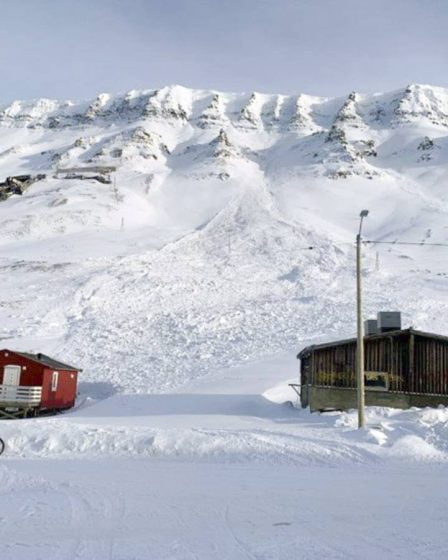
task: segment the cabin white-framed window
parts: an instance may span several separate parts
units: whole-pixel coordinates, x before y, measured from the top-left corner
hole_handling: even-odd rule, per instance
[[[52,373],[51,386],[51,390],[52,392],[56,392],[57,391],[59,376],[59,372],[57,371],[53,371]]]

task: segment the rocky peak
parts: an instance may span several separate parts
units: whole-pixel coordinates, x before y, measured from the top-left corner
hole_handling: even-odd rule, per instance
[[[294,105],[294,109],[288,126],[289,130],[305,131],[306,130],[313,131],[317,128],[311,117],[310,112],[310,103],[302,93],[296,99]]]
[[[338,121],[339,112],[334,122],[327,135],[324,144],[322,162],[326,165],[328,170],[327,175],[331,178],[344,178],[350,175],[363,175],[369,178],[376,174],[371,165],[367,164],[366,157],[376,157],[377,154],[373,140],[369,139],[358,139],[349,141],[347,134],[343,127],[344,121]]]
[[[139,92],[132,89],[123,96],[118,96],[111,101],[110,112],[117,118],[130,120],[142,118],[147,103],[150,96],[147,92]]]
[[[94,119],[98,114],[102,113],[104,108],[109,101],[111,97],[108,93],[103,93],[98,95],[96,99],[90,104],[85,113],[85,118],[90,121]]]
[[[4,107],[0,111],[0,124],[4,126],[25,126],[31,128],[44,126],[49,113],[57,112],[70,105],[70,102],[61,102],[49,99],[38,99],[33,101],[15,101]]]
[[[395,106],[393,110],[394,117],[392,120],[392,125],[399,125],[424,120],[436,125],[444,126],[448,126],[448,97],[446,89],[416,84],[412,84],[407,86],[400,96],[393,102]]]
[[[198,118],[197,125],[201,128],[206,128],[210,127],[215,126],[223,122],[224,118],[224,110],[222,100],[219,94],[214,94],[209,105]]]
[[[353,129],[367,128],[357,111],[357,104],[359,101],[359,96],[355,91],[348,95],[341,108],[337,112],[334,120],[325,140],[324,157],[324,161],[331,164],[332,169],[329,176],[333,178],[346,177],[353,174],[369,176],[370,178],[374,173],[371,166],[367,164],[366,158],[377,156],[374,141],[368,138],[362,139],[359,138],[359,133],[353,134]],[[338,162],[344,162],[343,172],[339,173],[337,166]]]
[[[234,147],[224,129],[221,129],[218,135],[211,143],[213,147],[213,158],[220,160],[226,160],[230,158],[238,155],[236,148]]]
[[[188,120],[190,112],[186,106],[188,94],[191,96],[191,90],[177,86],[156,90],[150,95],[143,113],[144,117],[160,119],[165,119],[171,121],[184,122]]]
[[[260,105],[261,101],[258,94],[255,91],[250,97],[246,105],[241,109],[239,117],[239,124],[244,127],[251,128],[257,128],[261,126],[260,111]]]
[[[348,96],[344,103],[337,113],[334,123],[338,125],[342,125],[351,127],[356,128],[360,128],[365,126],[360,116],[357,111],[357,103],[359,100],[359,95],[355,92],[351,92]]]

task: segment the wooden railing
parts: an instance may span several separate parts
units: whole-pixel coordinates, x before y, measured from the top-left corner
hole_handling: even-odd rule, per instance
[[[0,385],[0,405],[9,404],[7,405],[28,406],[36,406],[41,403],[42,387],[38,386],[27,386],[5,385]]]

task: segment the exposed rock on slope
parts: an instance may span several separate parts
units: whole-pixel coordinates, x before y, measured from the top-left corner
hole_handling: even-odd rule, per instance
[[[214,94],[210,103],[204,111],[199,115],[197,122],[197,126],[200,128],[206,128],[215,126],[222,125],[225,120],[223,103],[220,94]]]
[[[442,88],[412,84],[407,87],[401,94],[394,110],[394,117],[392,121],[393,126],[415,122],[427,122],[431,124],[445,127],[448,126],[448,103],[447,90]]]
[[[261,102],[260,97],[257,93],[253,93],[250,97],[247,103],[242,108],[240,113],[238,122],[240,126],[247,128],[256,129],[262,126],[262,122],[260,116],[260,112]]]
[[[311,102],[310,97],[300,94],[294,102],[294,109],[289,123],[288,124],[288,129],[293,131],[308,132],[314,132],[318,128],[311,116]]]

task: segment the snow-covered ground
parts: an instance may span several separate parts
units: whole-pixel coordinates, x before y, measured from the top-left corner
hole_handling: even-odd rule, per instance
[[[393,468],[353,466],[345,470],[317,467],[246,465],[212,465],[121,459],[110,460],[100,459],[91,461],[14,461],[2,469],[2,497],[7,506],[8,515],[3,516],[1,552],[4,559],[49,560],[97,559],[138,560],[161,559],[206,560],[217,558],[228,560],[283,560],[324,558],[341,559],[436,559],[445,557],[448,544],[446,525],[446,468]]]
[[[91,102],[35,101],[0,106],[0,182],[12,174],[46,174],[22,194],[0,201],[0,346],[42,352],[83,368],[77,409],[61,416],[0,423],[7,448],[0,468],[2,502],[0,558],[114,560],[242,558],[273,559],[312,558],[440,558],[447,550],[444,473],[448,459],[448,410],[368,410],[369,429],[358,432],[354,412],[314,415],[295,407],[296,397],[287,383],[298,379],[297,353],[305,344],[353,335],[355,324],[354,241],[361,208],[370,209],[364,235],[370,239],[417,241],[423,245],[366,245],[364,252],[365,315],[382,310],[402,310],[404,325],[447,335],[447,248],[428,244],[447,241],[448,90],[414,84],[396,92],[332,99],[307,96],[239,95],[172,87],[117,96],[101,95]],[[115,165],[110,184],[65,176],[62,168]]]
[[[294,408],[295,393],[277,380],[295,368],[293,356],[279,356],[212,374],[175,392],[147,395],[114,395],[95,403],[81,395],[77,410],[54,418],[1,422],[2,434],[8,446],[0,467],[1,497],[6,512],[1,519],[0,557],[6,560],[201,559],[220,558],[234,560],[250,558],[285,560],[320,556],[330,558],[441,558],[448,548],[446,516],[446,469],[448,461],[448,409],[398,411],[369,409],[367,430],[358,432],[354,413],[313,414]]]

